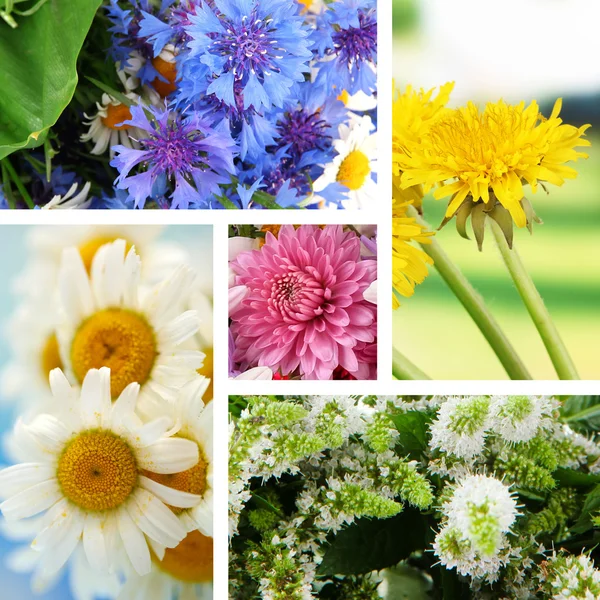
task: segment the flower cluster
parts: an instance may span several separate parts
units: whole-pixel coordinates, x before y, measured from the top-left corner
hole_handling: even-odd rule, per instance
[[[181,245],[160,240],[161,228],[114,226],[36,228],[30,235],[31,258],[14,284],[19,303],[7,329],[13,357],[0,373],[1,397],[18,405],[19,417],[4,441],[13,465],[0,471],[2,530],[6,536],[28,543],[11,557],[11,566],[32,573],[32,587],[40,592],[52,585],[63,570],[68,568],[73,596],[78,600],[93,597],[170,600],[175,593],[191,598],[212,598],[212,387],[212,308],[205,284],[191,266],[191,258]]]
[[[95,195],[79,208],[188,208],[196,209],[251,208],[366,208],[376,203],[377,139],[377,19],[376,0],[166,0],[157,3],[146,0],[110,0],[103,7],[90,35],[110,23],[109,69],[98,66],[106,61],[106,48],[97,48],[97,54],[87,56],[94,44],[84,47],[87,78],[73,102],[76,114],[85,118],[71,124],[81,135],[77,148],[52,153],[54,161],[86,175]],[[18,205],[40,206],[46,203],[32,196],[15,198]],[[71,164],[70,151],[87,159],[85,166]],[[47,165],[33,162],[34,168],[45,175]],[[109,154],[111,170],[97,155]]]
[[[427,597],[432,580],[468,599],[545,598],[590,600],[598,597],[600,580],[593,530],[598,527],[597,488],[600,452],[592,411],[598,407],[597,398],[576,396],[562,401],[550,397],[495,396],[411,398],[383,397],[235,397],[230,397],[230,594],[232,598],[259,597],[295,600],[315,598],[398,598],[410,579],[413,597]]]
[[[285,378],[320,379],[374,379],[376,375],[377,308],[376,304],[377,250],[375,228],[367,227],[363,235],[354,227],[331,226],[283,225],[258,227],[240,226],[233,228],[230,240],[230,279],[229,302],[230,324],[230,375]]]

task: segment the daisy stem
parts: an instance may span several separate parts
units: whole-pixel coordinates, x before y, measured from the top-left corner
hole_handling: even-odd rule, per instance
[[[421,245],[422,249],[433,259],[435,267],[448,286],[467,311],[486,339],[511,379],[516,380],[530,380],[532,377],[510,342],[489,310],[480,294],[474,288],[460,270],[452,261],[435,238],[431,238],[431,243]],[[412,205],[408,211],[409,216],[415,218],[418,223],[430,230],[432,229],[421,217]]]
[[[488,219],[498,247],[505,264],[526,307],[540,335],[560,379],[565,380],[580,379],[576,368],[542,299],[531,277],[527,271],[514,245],[511,251],[501,229],[493,220]]]
[[[396,349],[393,349],[392,372],[394,377],[399,380],[430,380],[430,377],[424,373]]]

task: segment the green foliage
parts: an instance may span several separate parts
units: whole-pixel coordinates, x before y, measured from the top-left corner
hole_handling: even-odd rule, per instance
[[[600,396],[572,396],[565,401],[561,409],[561,416],[573,429],[584,431],[597,431],[600,427]]]
[[[374,520],[362,519],[338,533],[326,551],[317,573],[322,576],[362,574],[393,566],[407,558],[413,553],[427,548],[432,536],[430,524],[417,510],[408,509],[402,513],[387,520]]]
[[[41,144],[73,96],[77,82],[76,64],[78,56],[101,0],[48,0],[36,13],[21,20],[18,28],[13,29],[0,21],[0,93],[0,159],[19,149],[36,147]]]
[[[593,527],[593,516],[600,511],[600,485],[598,485],[589,492],[585,497],[584,503],[579,517],[576,523],[572,528],[573,533],[584,533]]]
[[[402,446],[402,450],[410,455],[419,455],[427,449],[428,431],[428,427],[432,419],[428,414],[420,411],[409,411],[407,412],[391,415],[391,419],[399,433],[398,442]]]

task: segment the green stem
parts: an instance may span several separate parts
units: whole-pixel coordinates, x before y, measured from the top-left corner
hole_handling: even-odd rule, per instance
[[[431,379],[397,350],[393,348],[392,374],[397,380],[429,380]]]
[[[580,379],[576,368],[540,295],[524,265],[515,247],[511,251],[500,228],[493,220],[489,219],[494,236],[502,257],[522,299],[540,335],[560,379],[565,380]]]
[[[2,161],[6,169],[12,180],[15,184],[19,192],[30,209],[34,209],[34,204],[29,194],[23,185],[21,181],[19,176],[14,169],[8,158],[4,158]]]
[[[433,259],[435,267],[448,286],[467,311],[488,342],[511,379],[516,380],[528,380],[533,379],[526,367],[517,354],[514,348],[485,304],[482,297],[473,287],[436,240],[432,238],[431,243],[421,245],[422,249]],[[408,214],[416,219],[418,223],[430,230],[431,228],[420,216],[414,208],[410,206]]]

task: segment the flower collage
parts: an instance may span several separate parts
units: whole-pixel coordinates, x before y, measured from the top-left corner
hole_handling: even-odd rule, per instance
[[[599,36],[586,34],[585,25],[600,22],[600,4],[580,0],[247,0],[0,0],[0,600],[600,600],[600,138]]]

